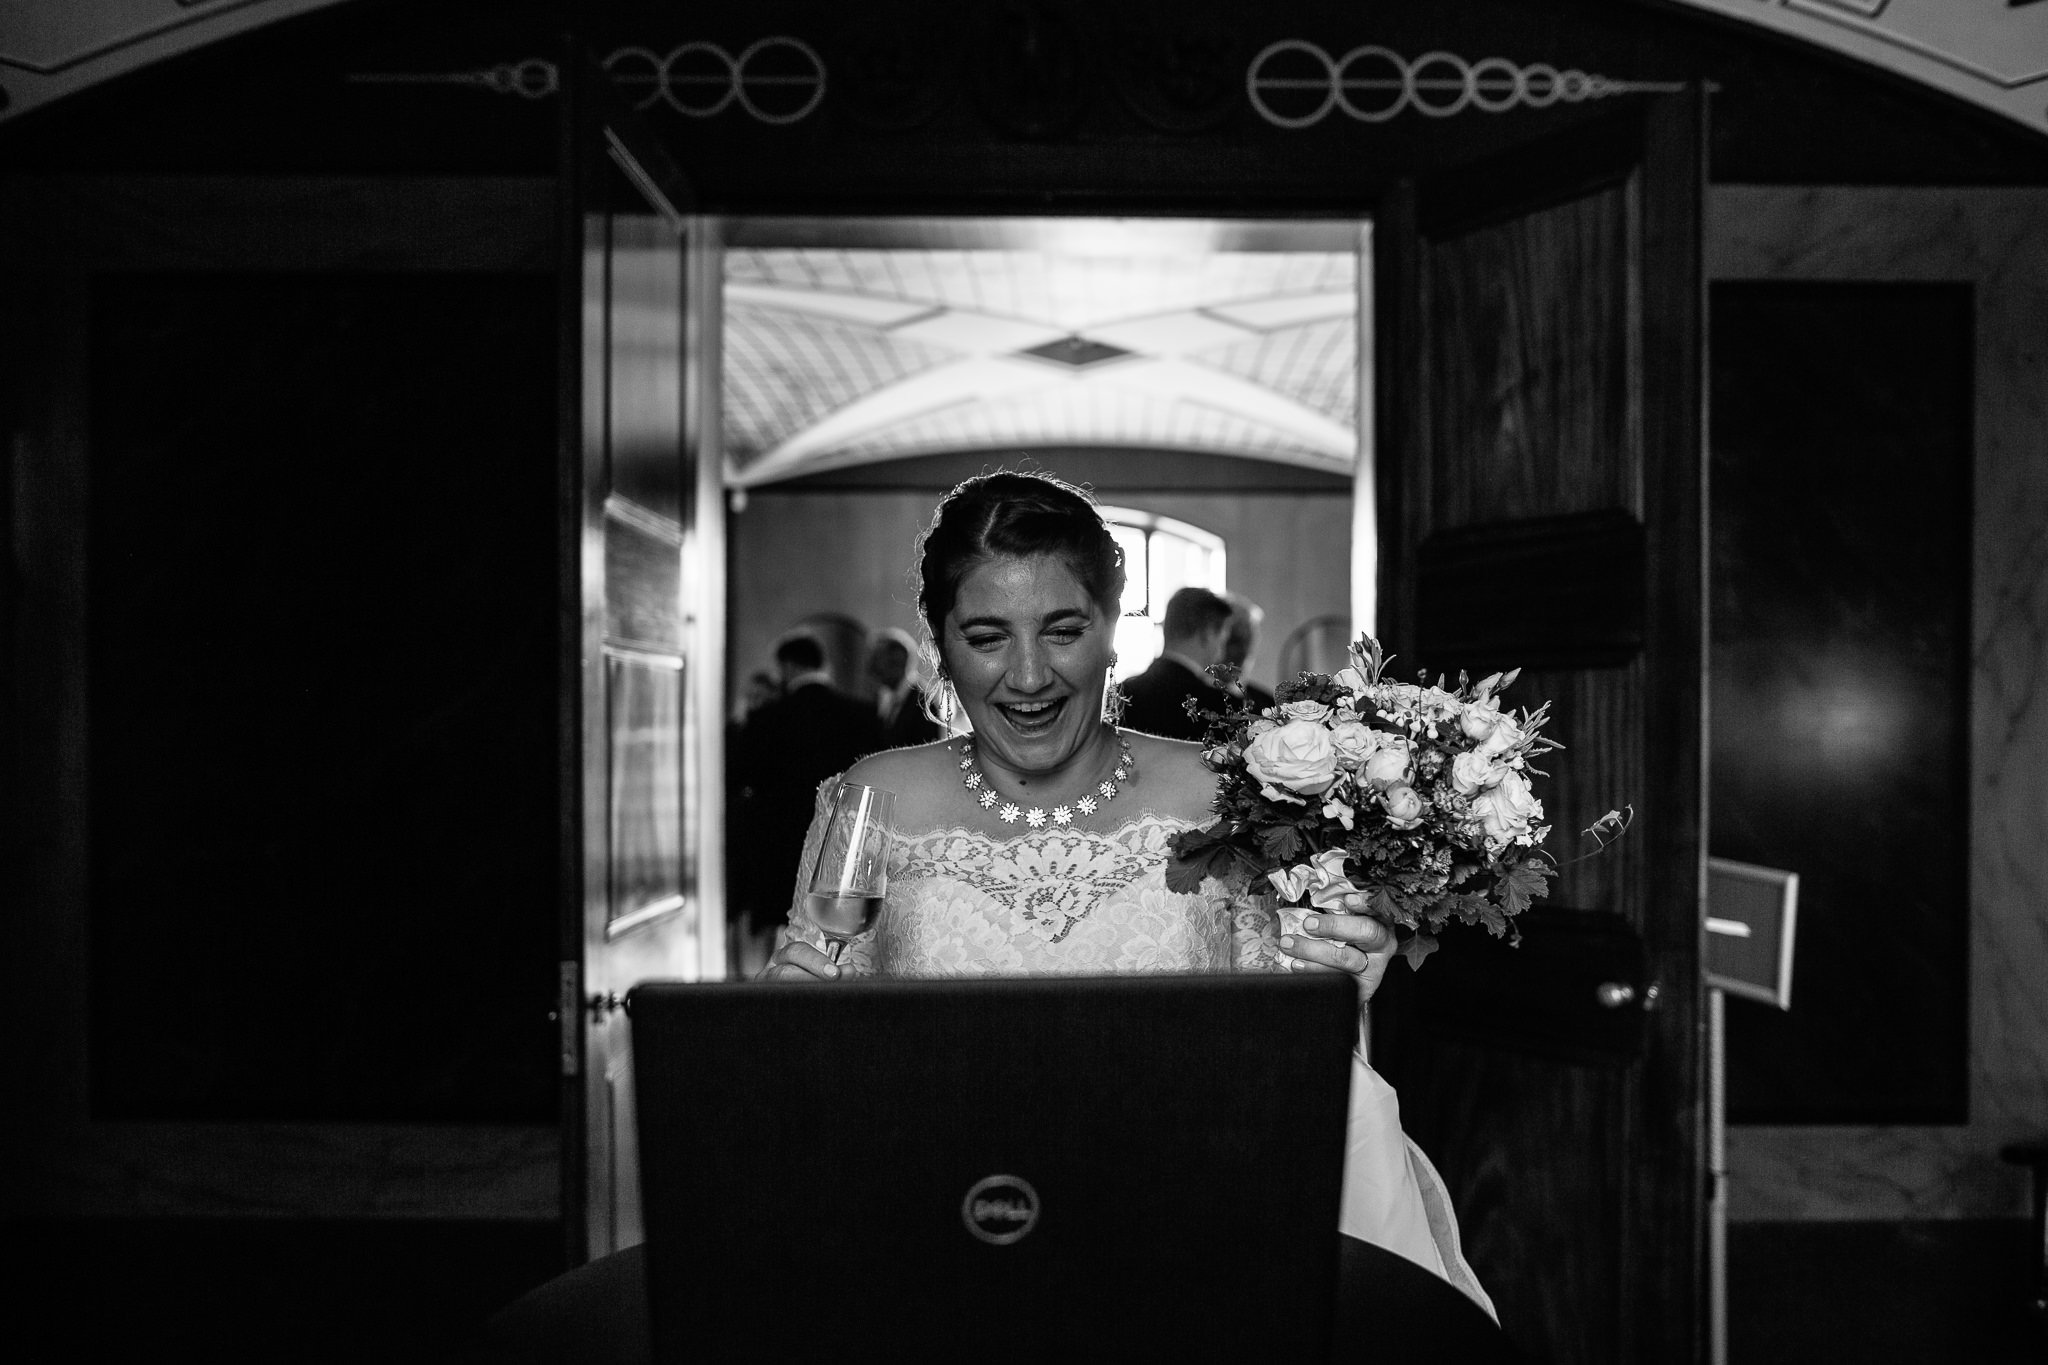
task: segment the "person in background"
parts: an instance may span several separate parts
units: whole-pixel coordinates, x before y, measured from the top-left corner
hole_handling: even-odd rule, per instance
[[[744,713],[749,714],[783,694],[781,682],[777,676],[764,670],[758,670],[749,675],[746,682],[744,696]]]
[[[870,640],[866,668],[867,675],[877,688],[876,711],[884,748],[907,747],[940,739],[941,727],[928,715],[925,690],[918,675],[919,654],[915,642],[908,632],[892,626],[879,629]]]
[[[881,726],[872,707],[835,687],[820,642],[807,634],[783,639],[774,651],[781,692],[750,714],[738,735],[730,761],[737,792],[737,816],[733,828],[746,830],[747,847],[730,861],[729,934],[732,966],[751,976],[766,959],[773,933],[782,921],[794,894],[797,869],[819,782],[883,747]]]
[[[1234,612],[1225,644],[1223,661],[1239,669],[1239,677],[1228,690],[1233,698],[1243,701],[1260,710],[1273,706],[1276,698],[1272,692],[1245,677],[1263,618],[1263,609],[1240,593],[1225,593],[1225,598],[1232,605]]]
[[[1199,740],[1204,728],[1187,714],[1186,703],[1191,696],[1201,708],[1221,711],[1231,699],[1206,672],[1210,666],[1223,662],[1235,612],[1231,603],[1220,595],[1203,588],[1183,587],[1168,600],[1163,623],[1163,653],[1142,672],[1120,684],[1126,702],[1121,723],[1142,732],[1170,738]]]

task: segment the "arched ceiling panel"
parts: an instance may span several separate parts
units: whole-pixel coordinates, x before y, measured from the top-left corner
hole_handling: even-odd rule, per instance
[[[1355,465],[1358,253],[1317,247],[1294,250],[1163,249],[1146,224],[1062,223],[1055,246],[737,247],[727,257],[726,434],[729,478],[753,485],[862,462],[953,449],[1021,449],[1050,444],[1192,449],[1344,471]]]
[[[1133,392],[1075,387],[1063,392],[1017,399],[963,403],[894,425],[863,440],[846,443],[802,466],[805,473],[915,455],[982,450],[1010,453],[1046,447],[1167,448],[1270,460],[1333,472],[1349,472],[1350,460],[1222,408],[1190,400],[1179,401]]]
[[[1346,309],[1341,315],[1294,326],[1279,327],[1253,340],[1237,342],[1201,357],[1203,361],[1231,375],[1271,389],[1336,422],[1354,423],[1357,410],[1357,322],[1354,309]]]
[[[946,349],[895,336],[874,327],[857,325],[823,312],[798,311],[782,306],[759,306],[728,299],[724,337],[724,429],[728,459],[742,467],[785,441],[790,435],[872,393],[949,362],[954,358]]]

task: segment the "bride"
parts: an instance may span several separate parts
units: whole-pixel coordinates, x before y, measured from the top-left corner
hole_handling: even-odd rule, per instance
[[[1346,971],[1368,1000],[1394,953],[1391,931],[1363,914],[1323,913],[1307,920],[1301,936],[1279,937],[1273,913],[1208,881],[1193,895],[1169,892],[1163,876],[1172,836],[1210,822],[1215,783],[1195,744],[1116,729],[1102,711],[1125,575],[1120,550],[1084,493],[1049,476],[1000,472],[968,480],[944,499],[921,543],[919,608],[939,658],[939,681],[964,712],[972,734],[864,758],[844,778],[897,793],[887,908],[870,934],[848,945],[836,965],[798,896],[762,979],[834,980],[844,975],[940,976],[1309,969]],[[1401,1131],[1392,1089],[1356,1053],[1340,1231],[1395,1252],[1442,1276],[1492,1313],[1492,1305],[1460,1254],[1456,1225],[1440,1177]],[[823,820],[814,822],[796,885],[807,885]]]

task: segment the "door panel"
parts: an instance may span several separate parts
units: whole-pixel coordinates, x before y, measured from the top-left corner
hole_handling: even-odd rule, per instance
[[[1698,243],[1704,110],[1692,95],[1648,102],[1635,113],[1518,152],[1511,160],[1443,173],[1397,192],[1376,227],[1380,374],[1377,478],[1383,536],[1383,636],[1406,665],[1448,674],[1528,665],[1507,700],[1552,705],[1546,732],[1567,747],[1541,759],[1551,851],[1564,868],[1546,905],[1530,913],[1521,950],[1454,933],[1419,974],[1394,973],[1376,1011],[1377,1058],[1401,1090],[1405,1123],[1441,1166],[1457,1200],[1468,1253],[1515,1340],[1555,1361],[1686,1360],[1699,1354],[1702,1157],[1698,953],[1702,877],[1703,573],[1702,298]],[[1633,806],[1634,828],[1599,856],[1580,832],[1618,806]]]
[[[620,1002],[633,985],[651,978],[694,979],[723,972],[719,812],[706,809],[701,793],[720,791],[723,545],[715,430],[715,329],[700,316],[715,299],[717,280],[710,224],[678,213],[686,189],[596,74],[567,91],[571,170],[565,226],[580,249],[569,276],[581,286],[564,352],[579,380],[563,440],[566,481],[564,591],[575,625],[564,644],[564,761],[579,798],[563,848],[580,894],[565,907],[564,962],[565,1201],[572,1260],[608,1254],[642,1240],[629,1030]]]
[[[1612,508],[1639,511],[1635,463],[1627,454],[1635,433],[1629,316],[1634,300],[1631,256],[1633,185],[1611,185],[1510,220],[1447,229],[1431,242],[1425,306],[1430,321],[1431,451],[1424,534],[1479,523]]]

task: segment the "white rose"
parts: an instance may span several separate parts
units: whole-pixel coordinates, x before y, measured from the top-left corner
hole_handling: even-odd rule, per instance
[[[1330,715],[1330,707],[1323,703],[1310,700],[1301,700],[1282,704],[1277,708],[1284,718],[1290,721],[1322,722]]]
[[[1245,750],[1244,759],[1248,772],[1262,783],[1262,792],[1270,799],[1294,799],[1276,788],[1307,794],[1320,794],[1334,783],[1338,760],[1327,729],[1316,722],[1292,721],[1259,735]]]
[[[1408,780],[1412,766],[1410,746],[1407,741],[1398,737],[1386,737],[1365,761],[1361,770],[1361,778],[1374,786],[1383,788]]]
[[[1536,821],[1542,818],[1542,806],[1523,775],[1510,769],[1504,770],[1498,783],[1474,796],[1471,807],[1474,820],[1491,845],[1501,846],[1528,835]]]
[[[1452,764],[1451,778],[1454,789],[1461,794],[1469,796],[1498,783],[1506,770],[1492,755],[1475,750],[1458,754]]]
[[[1375,731],[1355,720],[1337,722],[1329,731],[1341,767],[1356,770],[1379,745]]]
[[[1482,751],[1494,755],[1501,755],[1526,739],[1526,734],[1518,724],[1503,713],[1494,725],[1490,733],[1479,746]]]
[[[1482,743],[1488,739],[1502,718],[1500,711],[1489,701],[1482,700],[1465,705],[1460,718],[1462,732],[1473,741]]]

